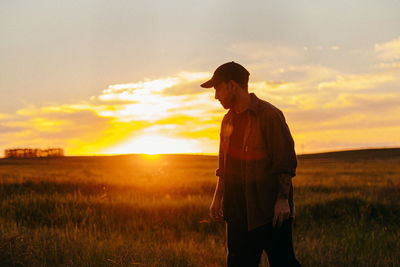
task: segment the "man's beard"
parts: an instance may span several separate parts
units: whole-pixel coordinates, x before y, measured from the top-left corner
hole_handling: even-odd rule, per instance
[[[225,102],[220,101],[222,106],[225,108],[223,109],[231,109],[234,105],[236,101],[236,94],[232,94],[230,98],[230,99]]]

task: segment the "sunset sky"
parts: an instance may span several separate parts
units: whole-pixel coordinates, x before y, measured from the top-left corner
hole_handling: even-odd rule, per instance
[[[214,97],[214,89],[203,89],[198,85],[210,78],[215,68],[225,62],[233,60],[245,66],[251,72],[249,91],[278,107],[284,112],[296,144],[297,154],[358,148],[383,147],[400,147],[400,0],[366,0],[226,1],[212,0],[190,1],[87,1],[24,1],[6,0],[0,3],[0,157],[6,148],[25,147],[39,148],[62,147],[70,155],[118,154],[125,153],[218,153],[220,122],[225,111]]]

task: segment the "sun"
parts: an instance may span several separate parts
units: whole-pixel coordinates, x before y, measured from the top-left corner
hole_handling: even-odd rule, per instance
[[[106,154],[143,154],[154,155],[156,154],[195,153],[199,151],[198,145],[196,141],[194,140],[167,137],[158,135],[143,135],[145,136],[136,137],[110,148],[105,151]]]

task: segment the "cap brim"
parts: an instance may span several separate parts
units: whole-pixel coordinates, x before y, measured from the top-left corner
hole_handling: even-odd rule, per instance
[[[210,79],[210,80],[200,85],[201,87],[206,88],[212,88],[214,86],[214,82],[213,79]]]

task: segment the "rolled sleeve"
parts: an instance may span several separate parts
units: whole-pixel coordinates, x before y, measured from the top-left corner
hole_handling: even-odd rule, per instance
[[[288,174],[293,178],[296,174],[297,161],[294,146],[294,142],[292,137],[288,126],[285,120],[283,113],[279,110],[275,110],[268,114],[267,123],[268,136],[269,140],[268,142],[270,147],[270,153],[272,161],[272,166],[271,170],[272,174],[277,175],[284,174]]]
[[[220,177],[218,178],[223,178],[223,167],[221,163],[221,160],[223,163],[223,155],[219,154],[219,166],[216,170],[215,172],[216,176]]]
[[[217,170],[216,171],[216,176],[217,176],[221,179],[223,178],[224,168],[224,155],[222,145],[222,136],[221,131],[222,133],[223,121],[221,125],[220,138],[219,150],[218,159],[218,163],[219,165]]]

